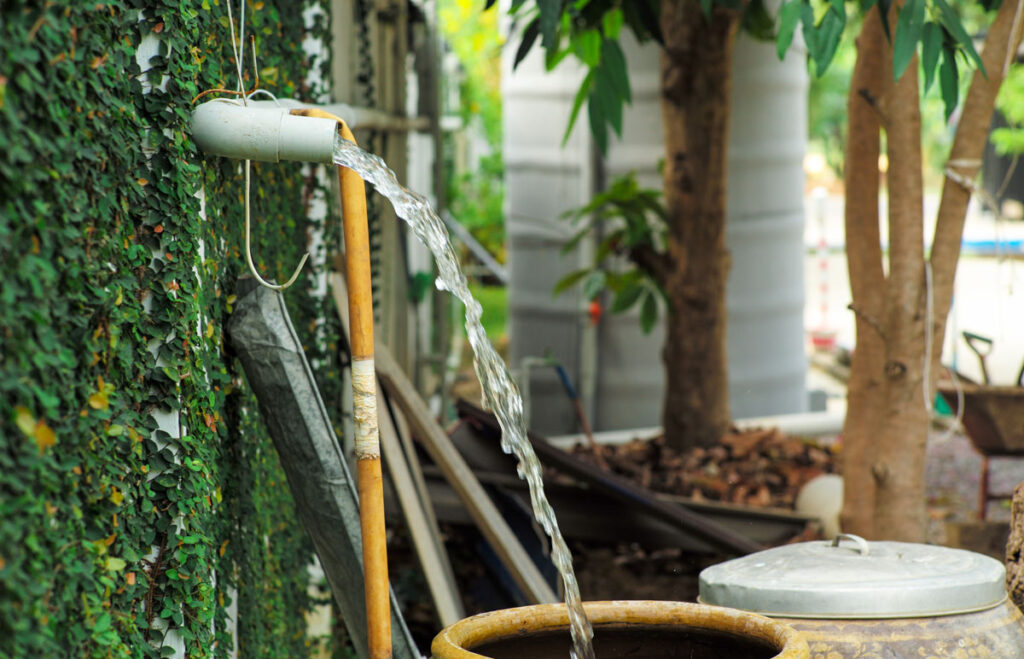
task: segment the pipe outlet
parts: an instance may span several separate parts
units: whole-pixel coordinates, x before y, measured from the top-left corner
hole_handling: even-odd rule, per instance
[[[246,106],[237,101],[220,99],[203,103],[196,107],[192,116],[192,136],[199,149],[207,154],[236,159],[266,162],[295,161],[332,164],[335,137],[337,133],[337,122],[330,119],[291,115],[290,109],[303,106],[293,101],[280,104],[269,101],[250,101]]]

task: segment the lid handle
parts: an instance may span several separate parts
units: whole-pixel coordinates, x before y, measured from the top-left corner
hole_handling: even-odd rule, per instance
[[[846,533],[841,533],[836,535],[831,544],[832,547],[839,547],[841,540],[845,539],[853,541],[857,546],[858,551],[862,555],[869,555],[869,544],[865,539],[857,535]]]

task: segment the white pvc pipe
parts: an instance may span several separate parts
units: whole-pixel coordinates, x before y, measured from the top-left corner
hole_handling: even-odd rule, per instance
[[[371,109],[357,108],[342,104],[314,106],[287,99],[276,101],[261,101],[249,100],[247,105],[232,99],[218,99],[200,104],[192,113],[192,136],[200,150],[207,154],[236,159],[266,162],[292,161],[332,163],[334,139],[337,129],[335,120],[291,115],[290,109],[306,107],[318,107],[343,119],[351,129],[368,128],[391,130],[416,130],[424,123],[420,120],[393,116]]]
[[[285,160],[332,164],[334,142],[338,122],[328,119],[290,115],[290,108],[299,106],[293,102],[280,105],[269,101],[250,101],[247,106],[231,100],[214,100],[200,105],[194,110],[192,120],[192,136],[198,147],[205,153],[234,159],[273,162]]]

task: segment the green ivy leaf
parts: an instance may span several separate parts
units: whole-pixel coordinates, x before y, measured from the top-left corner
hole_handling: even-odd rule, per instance
[[[105,570],[113,572],[119,572],[124,570],[127,562],[120,558],[114,557],[108,557],[105,562]]]

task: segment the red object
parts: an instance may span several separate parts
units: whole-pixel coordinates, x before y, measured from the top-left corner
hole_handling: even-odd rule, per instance
[[[599,301],[593,299],[588,306],[588,313],[591,323],[595,325],[599,323],[603,310]]]

